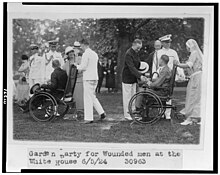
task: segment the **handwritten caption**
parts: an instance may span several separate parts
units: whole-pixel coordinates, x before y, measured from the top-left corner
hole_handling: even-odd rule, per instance
[[[41,167],[50,168],[70,168],[74,169],[83,168],[121,168],[119,169],[128,168],[141,168],[148,169],[155,168],[159,169],[160,168],[164,169],[169,168],[173,168],[180,169],[182,166],[182,150],[131,150],[111,149],[107,150],[103,149],[96,150],[88,149],[90,150],[82,149],[73,149],[67,148],[53,149],[55,148],[50,149],[36,148],[34,149],[28,149],[28,167],[37,168],[43,168]]]

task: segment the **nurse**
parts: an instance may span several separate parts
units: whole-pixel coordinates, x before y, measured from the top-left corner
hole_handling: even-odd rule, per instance
[[[187,125],[192,124],[195,119],[197,122],[200,117],[200,112],[201,92],[201,85],[202,69],[203,59],[203,55],[197,43],[194,39],[189,39],[186,43],[186,47],[189,52],[190,52],[190,56],[188,60],[185,64],[176,62],[175,63],[178,67],[183,68],[190,68],[190,69],[192,73],[190,77],[190,79],[187,86],[186,95],[186,99],[185,108],[179,112],[186,116],[186,120],[180,124],[183,125]]]

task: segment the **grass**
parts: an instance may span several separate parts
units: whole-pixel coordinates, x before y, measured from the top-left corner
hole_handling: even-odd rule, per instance
[[[13,134],[15,140],[26,140],[49,141],[57,141],[80,142],[95,142],[118,143],[153,143],[176,144],[198,144],[200,135],[200,125],[182,126],[179,123],[184,119],[175,119],[173,124],[166,120],[162,119],[153,125],[142,125],[136,124],[130,125],[131,122],[127,121],[122,121],[123,117],[122,97],[121,93],[110,94],[106,93],[98,94],[98,98],[103,106],[103,107],[108,115],[107,119],[102,122],[98,122],[99,117],[95,112],[95,123],[88,125],[83,125],[76,121],[59,119],[52,122],[36,122],[27,114],[23,114],[15,104],[13,108],[14,114],[13,119],[14,121]],[[178,88],[174,93],[174,103],[176,103],[178,110],[182,109],[184,107],[185,97],[185,91]]]

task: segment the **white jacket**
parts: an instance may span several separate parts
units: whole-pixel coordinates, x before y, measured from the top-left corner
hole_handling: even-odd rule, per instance
[[[82,57],[81,64],[79,65],[77,65],[77,69],[83,71],[83,80],[98,80],[98,73],[97,69],[98,57],[97,53],[92,50],[89,48],[87,48],[83,54]]]

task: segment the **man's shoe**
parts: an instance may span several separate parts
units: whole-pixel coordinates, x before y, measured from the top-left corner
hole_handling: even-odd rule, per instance
[[[134,119],[125,117],[125,120],[130,121],[132,121]]]
[[[92,121],[86,121],[82,122],[79,123],[83,124],[90,124],[94,122]]]
[[[106,118],[106,114],[104,113],[100,115],[100,120],[102,120]]]

